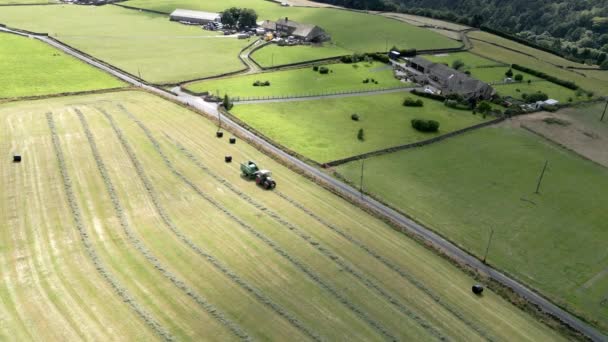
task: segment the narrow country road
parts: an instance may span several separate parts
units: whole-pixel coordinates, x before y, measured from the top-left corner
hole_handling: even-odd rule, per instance
[[[608,337],[593,327],[567,312],[515,280],[487,265],[430,230],[413,221],[402,214],[367,196],[361,196],[358,190],[336,179],[316,168],[290,155],[263,139],[250,132],[219,112],[216,104],[208,103],[197,97],[189,95],[180,91],[172,94],[162,89],[144,83],[125,73],[110,67],[51,39],[46,36],[26,34],[0,27],[0,31],[10,32],[38,39],[67,53],[89,64],[107,72],[126,82],[154,93],[160,96],[189,105],[212,116],[221,117],[222,123],[285,160],[302,171],[322,181],[341,194],[352,198],[382,215],[401,225],[403,229],[422,238],[458,262],[471,266],[511,289],[546,312],[556,317],[576,330],[587,336],[594,341],[603,342],[608,342]]]

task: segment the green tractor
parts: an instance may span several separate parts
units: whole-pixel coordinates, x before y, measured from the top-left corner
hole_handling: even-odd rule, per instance
[[[265,189],[274,189],[276,186],[276,182],[272,177],[272,173],[267,170],[260,170],[256,164],[251,161],[246,162],[248,163],[242,163],[240,166],[243,176],[247,177],[248,179],[255,180],[256,184],[260,185]]]

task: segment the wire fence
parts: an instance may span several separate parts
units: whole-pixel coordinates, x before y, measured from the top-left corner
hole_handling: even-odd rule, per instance
[[[347,90],[331,92],[321,92],[301,94],[283,95],[255,96],[244,97],[242,96],[231,97],[232,102],[262,101],[271,100],[294,99],[299,98],[322,97],[328,96],[345,95],[353,94],[372,93],[391,91],[402,90],[410,90],[415,88],[411,85],[406,86],[390,87],[377,88],[371,89],[365,89]]]

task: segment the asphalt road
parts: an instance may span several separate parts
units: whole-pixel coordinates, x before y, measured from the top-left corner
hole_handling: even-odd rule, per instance
[[[33,37],[57,48],[89,64],[107,72],[133,85],[153,92],[163,97],[178,101],[196,108],[213,116],[221,118],[223,124],[230,127],[290,163],[304,172],[321,180],[343,195],[353,198],[395,222],[400,224],[403,229],[424,239],[458,262],[471,266],[511,289],[546,312],[554,316],[594,341],[608,342],[608,337],[593,327],[579,319],[515,280],[487,265],[430,230],[415,222],[402,214],[367,196],[361,196],[358,190],[344,183],[288,154],[261,138],[253,134],[230,119],[220,114],[216,104],[208,103],[197,97],[178,91],[174,96],[159,88],[143,83],[129,75],[94,60],[68,47],[54,41],[45,36],[26,35],[25,36]],[[24,34],[0,27],[0,30],[20,34]]]

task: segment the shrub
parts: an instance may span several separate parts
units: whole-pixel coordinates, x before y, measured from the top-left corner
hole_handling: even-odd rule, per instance
[[[451,67],[456,70],[458,70],[462,68],[465,64],[462,60],[458,59],[453,61]]]
[[[523,80],[523,75],[521,74],[517,74],[514,76],[514,80],[520,82]]]
[[[319,71],[319,66],[315,65],[314,67],[313,65],[313,71]]]
[[[385,54],[380,53],[376,53],[371,55],[371,58],[382,63],[388,64],[390,60],[388,56]]]
[[[346,56],[342,56],[340,59],[341,62],[344,63],[348,64],[353,63],[353,60],[352,56],[348,55]]]
[[[261,81],[257,80],[253,83],[253,86],[260,86],[260,82]]]
[[[329,69],[326,67],[320,67],[319,69],[319,73],[322,74],[327,74],[329,73]]]
[[[364,134],[364,130],[361,128],[360,128],[357,134],[357,139],[361,141],[364,141],[365,139]]]
[[[522,97],[525,100],[530,103],[534,103],[540,101],[544,101],[548,99],[548,95],[544,93],[539,91],[539,92],[528,94],[523,94]]]
[[[482,101],[477,105],[476,110],[482,113],[486,113],[492,110],[492,106],[486,101]]]
[[[511,68],[510,67],[507,71],[506,73],[505,71],[505,76],[510,78],[513,77],[513,72]]]
[[[228,110],[232,109],[233,105],[232,101],[230,99],[226,93],[222,102],[223,107],[227,110]]]
[[[403,50],[399,50],[401,56],[404,57],[413,57],[417,55],[417,50],[415,49],[401,49]]]
[[[423,107],[423,101],[419,99],[415,100],[412,98],[408,98],[410,97],[404,99],[403,105],[407,107]]]
[[[366,79],[362,81],[364,82],[362,83],[366,84],[370,82],[370,80],[368,79]]]
[[[417,130],[423,132],[437,132],[440,126],[440,123],[434,120],[433,120],[412,119],[411,122],[412,127]]]
[[[266,81],[261,84],[264,86],[270,86],[270,82],[268,81]]]
[[[355,113],[351,115],[351,119],[354,121],[359,121],[360,118],[358,114]]]

